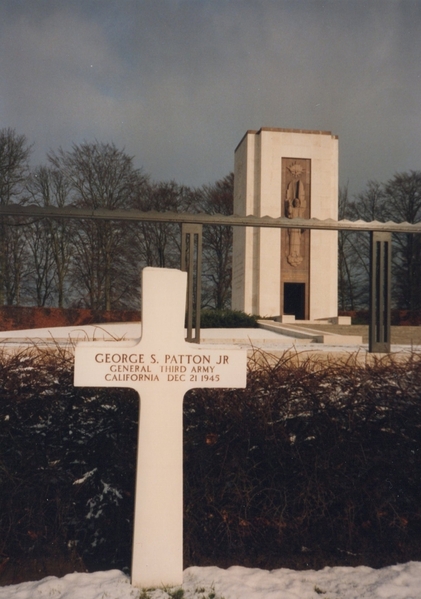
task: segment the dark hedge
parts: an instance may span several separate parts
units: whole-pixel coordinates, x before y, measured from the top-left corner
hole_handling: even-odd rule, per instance
[[[224,309],[225,310],[202,310],[200,324],[202,328],[258,328],[257,320],[261,317],[254,315],[250,315],[240,311]]]
[[[184,483],[185,487],[185,566],[210,564],[300,568],[364,564],[376,567],[421,558],[421,361],[415,353],[405,363],[388,360],[370,366],[351,359],[347,364],[321,364],[284,357],[271,363],[261,359],[251,363],[246,390],[192,390],[185,397]],[[73,388],[72,379],[72,358],[63,354],[52,355],[36,350],[12,357],[0,357],[0,583],[14,581],[12,572],[25,572],[24,563],[43,564],[39,575],[63,573],[63,561],[73,569],[130,568],[138,404],[135,391]]]

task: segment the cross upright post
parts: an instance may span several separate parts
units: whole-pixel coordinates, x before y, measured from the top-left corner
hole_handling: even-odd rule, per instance
[[[142,338],[135,341],[84,342],[78,344],[75,351],[75,369],[74,382],[76,386],[111,387],[134,388],[140,394],[140,403],[132,564],[132,584],[139,587],[168,586],[181,585],[183,578],[183,528],[183,466],[182,462],[183,416],[183,398],[186,391],[193,388],[245,388],[246,382],[247,352],[241,349],[208,347],[186,342],[184,328],[187,273],[174,269],[144,268],[142,275]]]

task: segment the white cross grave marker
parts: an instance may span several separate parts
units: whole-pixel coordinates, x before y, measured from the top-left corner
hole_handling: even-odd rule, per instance
[[[147,267],[142,272],[142,335],[139,341],[81,342],[75,349],[75,364],[74,385],[79,386],[130,387],[140,394],[140,407],[132,567],[132,584],[138,587],[175,586],[183,583],[183,494],[182,440],[183,436],[183,396],[188,389],[203,387],[245,388],[246,384],[247,351],[236,348],[217,348],[188,343],[184,340],[184,326],[187,274],[178,270]]]

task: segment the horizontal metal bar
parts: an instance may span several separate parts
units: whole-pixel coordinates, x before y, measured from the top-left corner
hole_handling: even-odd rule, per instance
[[[412,224],[405,222],[400,223],[390,222],[383,223],[376,221],[371,222],[342,220],[336,221],[331,219],[321,220],[313,218],[309,219],[279,217],[275,218],[267,216],[259,217],[254,216],[222,215],[218,214],[162,212],[151,211],[145,212],[138,210],[122,210],[96,209],[69,207],[60,208],[56,207],[41,207],[34,205],[23,206],[15,204],[0,205],[0,216],[9,216],[39,218],[73,219],[110,220],[153,222],[190,223],[209,225],[240,226],[275,228],[294,228],[318,230],[375,231],[421,234],[421,223]]]

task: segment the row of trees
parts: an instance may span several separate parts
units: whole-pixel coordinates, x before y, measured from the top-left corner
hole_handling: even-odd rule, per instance
[[[180,225],[168,223],[44,219],[26,220],[4,216],[0,221],[0,302],[7,305],[70,306],[86,307],[95,310],[127,308],[139,308],[140,270],[145,266],[180,267]],[[120,209],[217,213],[232,214],[233,188],[233,174],[214,184],[193,189],[171,182],[154,182],[141,170],[134,167],[132,158],[111,144],[97,142],[74,145],[70,151],[58,150],[47,155],[47,164],[30,170],[28,163],[31,149],[25,137],[10,129],[2,129],[0,133],[0,202],[45,206]],[[231,227],[204,227],[203,267],[203,295],[205,307],[226,308],[230,302],[232,232]]]
[[[140,271],[145,266],[178,267],[180,263],[180,225],[168,223],[42,219],[25,220],[3,216],[0,220],[0,304],[72,307],[86,307],[95,310],[127,308],[139,309]],[[45,165],[29,169],[31,147],[25,137],[10,129],[1,129],[0,134],[0,203],[34,204],[44,206],[150,210],[231,214],[233,209],[233,173],[214,184],[194,189],[173,182],[154,182],[140,169],[135,168],[131,157],[111,144],[97,142],[74,145],[70,151],[59,150],[49,154]],[[351,199],[347,187],[341,189],[339,196],[339,219],[421,222],[421,171],[397,174],[385,184],[370,180],[365,190]],[[230,306],[231,284],[232,227],[206,226],[203,232],[203,269],[202,294],[204,307],[226,308]],[[339,310],[354,310],[368,307],[369,234],[360,232],[339,232]],[[421,240],[417,234],[393,235],[393,300],[395,308],[411,310],[421,310]]]
[[[421,171],[412,171],[408,173],[398,173],[385,183],[369,181],[365,190],[352,199],[349,196],[347,187],[341,188],[339,196],[339,219],[388,222],[386,221],[416,223],[421,221]],[[339,235],[339,310],[353,310],[367,307],[369,299],[369,234],[361,232],[348,232],[342,231]],[[419,235],[401,233],[392,235],[392,299],[394,307],[403,310],[421,310],[421,239]]]

